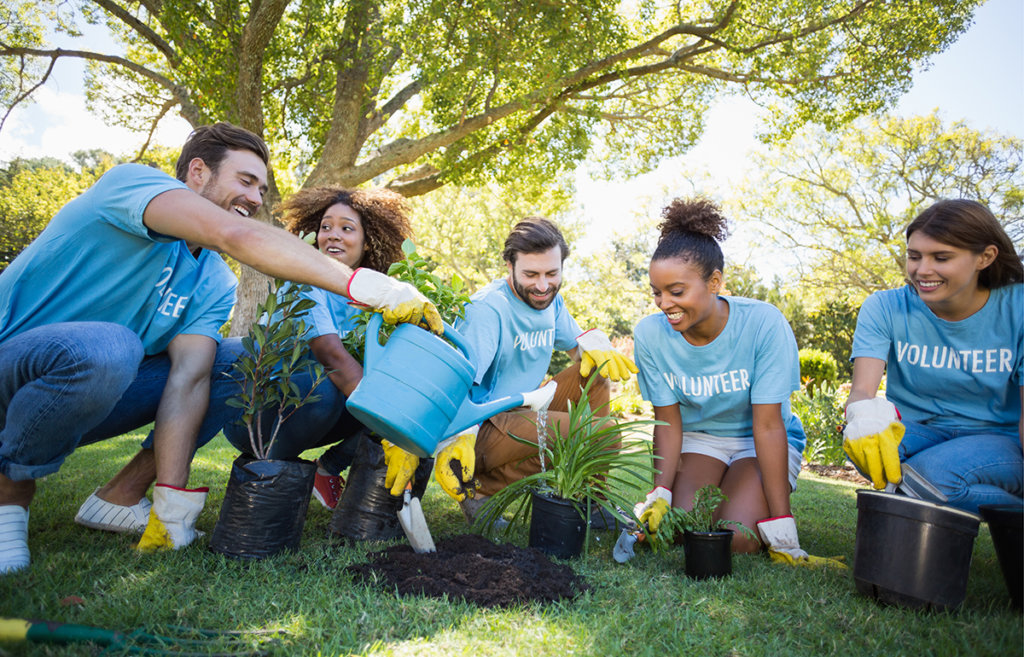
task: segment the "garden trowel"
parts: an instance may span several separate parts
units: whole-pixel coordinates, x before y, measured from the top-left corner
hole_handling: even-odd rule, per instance
[[[613,557],[617,563],[625,563],[635,556],[634,547],[635,543],[644,541],[646,536],[643,530],[634,527],[623,529],[613,548]]]
[[[435,552],[436,548],[422,511],[420,500],[411,494],[411,482],[409,482],[404,490],[402,507],[398,512],[398,518],[407,538],[415,553],[424,553]]]
[[[909,497],[943,505],[948,502],[948,498],[930,482],[908,464],[904,462],[901,466],[902,479],[899,484],[886,483],[885,492],[897,492]]]

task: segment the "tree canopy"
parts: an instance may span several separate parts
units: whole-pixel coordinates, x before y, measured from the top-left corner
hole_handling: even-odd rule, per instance
[[[303,185],[385,183],[411,197],[451,182],[473,182],[490,175],[509,182],[525,175],[542,178],[571,168],[588,155],[597,138],[620,171],[640,172],[666,156],[685,152],[701,136],[703,112],[717,95],[731,92],[747,94],[771,110],[771,132],[784,135],[811,119],[833,126],[889,103],[908,87],[912,66],[949,45],[968,25],[972,10],[980,1],[891,2],[886,0],[654,1],[571,0],[533,3],[516,0],[262,0],[225,3],[206,0],[13,0],[0,7],[0,100],[6,108],[26,100],[63,57],[88,60],[88,97],[91,107],[111,120],[146,133],[168,112],[177,111],[193,125],[226,119],[266,136],[278,164],[298,170]],[[109,51],[55,47],[54,35],[76,35],[82,21],[105,25],[116,45]]]
[[[1024,140],[972,128],[961,121],[946,123],[935,113],[928,116],[903,118],[889,116],[861,120],[835,132],[812,126],[800,132],[789,144],[754,159],[762,176],[748,182],[742,195],[742,215],[762,222],[765,238],[800,256],[801,280],[822,299],[844,299],[857,303],[872,291],[902,285],[905,260],[904,228],[919,212],[942,198],[967,198],[985,203],[1004,224],[1020,248],[1024,245]]]

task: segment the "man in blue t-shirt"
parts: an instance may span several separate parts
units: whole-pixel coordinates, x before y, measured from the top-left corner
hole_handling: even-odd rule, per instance
[[[465,316],[455,327],[469,345],[475,372],[471,400],[480,403],[537,389],[545,378],[555,349],[569,351],[576,363],[555,376],[557,387],[547,416],[548,436],[557,422],[568,425],[568,401],[578,402],[591,370],[600,365],[590,389],[588,404],[595,410],[608,405],[610,391],[609,380],[624,380],[637,370],[630,360],[618,353],[600,330],[582,331],[567,310],[559,292],[568,245],[556,225],[543,217],[527,217],[518,223],[507,238],[503,255],[509,273],[475,293],[466,308]],[[522,408],[501,413],[464,433],[444,442],[437,452],[435,474],[443,488],[457,500],[470,523],[486,499],[509,484],[540,470],[539,450],[511,439],[509,433],[537,443],[537,413]],[[461,467],[448,474],[454,453]],[[391,491],[401,490],[405,482],[399,482]]]
[[[268,149],[259,137],[243,129],[222,123],[197,129],[187,140],[177,164],[177,180],[144,165],[121,165],[108,172],[94,186],[62,208],[36,240],[0,275],[0,574],[28,567],[28,508],[36,490],[35,480],[58,469],[67,455],[79,446],[155,420],[151,451],[144,450],[103,492],[113,498],[134,490],[133,500],[89,498],[99,512],[81,509],[80,516],[98,525],[113,522],[106,511],[133,513],[154,475],[157,483],[140,549],[181,548],[196,538],[195,521],[205,502],[206,489],[187,489],[190,463],[198,434],[214,435],[224,421],[220,399],[211,407],[212,373],[226,371],[238,350],[219,346],[218,330],[233,304],[235,280],[217,253],[222,251],[266,274],[328,289],[383,312],[386,321],[425,321],[438,333],[442,327],[435,308],[413,287],[369,270],[355,270],[322,254],[285,231],[249,218],[261,205],[267,186]]]

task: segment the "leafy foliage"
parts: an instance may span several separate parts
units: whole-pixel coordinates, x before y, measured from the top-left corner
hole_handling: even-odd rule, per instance
[[[413,242],[407,239],[401,245],[406,258],[392,264],[388,270],[388,275],[413,285],[436,306],[443,320],[451,325],[458,318],[464,317],[464,305],[470,301],[469,295],[465,293],[463,280],[456,274],[452,276],[450,284],[432,272],[437,266],[419,255]],[[348,352],[361,363],[363,362],[367,325],[372,311],[365,311],[357,317],[355,326],[342,340],[343,344]],[[384,323],[377,338],[384,345],[395,327]]]
[[[832,355],[819,349],[805,348],[799,351],[801,380],[808,395],[813,398],[815,389],[827,386],[833,386],[838,377],[838,364]]]
[[[762,176],[748,185],[743,203],[747,215],[758,217],[765,224],[764,237],[800,257],[801,282],[817,291],[822,301],[837,300],[856,305],[871,292],[903,284],[905,226],[926,207],[943,198],[969,198],[986,204],[1024,247],[1024,140],[975,129],[960,121],[945,123],[934,113],[928,116],[905,119],[889,116],[859,121],[839,131],[815,126],[801,131],[784,147],[756,157]]]
[[[300,297],[301,293],[309,290],[311,286],[291,284],[278,279],[259,309],[267,319],[267,324],[253,323],[247,336],[242,339],[244,351],[234,365],[240,390],[236,396],[227,400],[226,404],[242,410],[239,422],[245,425],[248,431],[252,455],[262,459],[267,457],[283,423],[301,406],[318,400],[315,390],[327,377],[327,373],[312,355],[305,335],[308,328],[302,319],[316,303],[312,300]],[[304,394],[292,379],[293,373],[308,371],[314,384]],[[268,410],[273,418],[267,427],[262,415]]]
[[[844,405],[848,392],[831,384],[820,386],[816,394],[812,395],[806,390],[797,391],[791,398],[792,412],[799,418],[806,434],[807,440],[803,456],[808,462],[829,465],[842,465],[847,459],[842,447],[842,427],[845,421]]]
[[[683,532],[712,532],[732,529],[740,532],[756,540],[757,538],[749,528],[736,521],[713,517],[719,506],[728,499],[718,487],[710,484],[702,487],[695,492],[691,511],[678,507],[670,507],[658,526],[658,530],[650,536],[652,549],[658,551],[673,546],[676,536]]]
[[[476,525],[490,532],[496,522],[508,509],[513,510],[510,526],[529,517],[532,507],[532,493],[549,494],[572,502],[582,517],[589,519],[593,509],[600,507],[615,515],[618,509],[633,508],[628,495],[633,490],[635,481],[646,481],[652,478],[654,470],[647,442],[629,438],[630,434],[643,427],[661,423],[644,419],[621,421],[596,414],[606,408],[592,409],[587,402],[592,378],[584,388],[579,402],[569,402],[569,420],[567,426],[558,423],[552,436],[546,438],[542,462],[547,465],[539,472],[528,475],[509,485],[490,498],[481,509]],[[539,448],[534,442],[510,434],[512,438],[523,444]],[[546,427],[538,424],[538,431],[546,431]]]

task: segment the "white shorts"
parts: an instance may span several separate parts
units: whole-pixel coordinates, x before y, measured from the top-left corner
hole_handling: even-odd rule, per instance
[[[720,461],[728,466],[741,459],[748,458],[756,458],[756,454],[753,437],[725,437],[697,432],[684,432],[681,453],[691,453],[705,455]],[[795,490],[798,475],[801,469],[802,461],[802,453],[787,442],[788,452],[788,471],[791,490]]]

